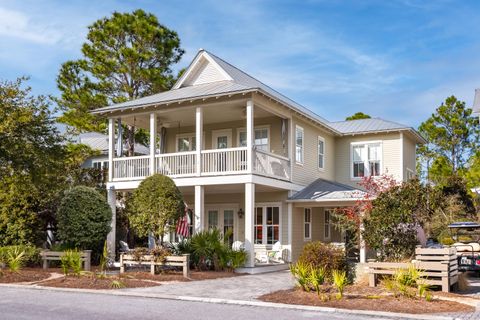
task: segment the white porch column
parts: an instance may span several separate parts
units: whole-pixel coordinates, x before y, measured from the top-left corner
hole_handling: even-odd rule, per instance
[[[194,210],[195,217],[195,233],[197,233],[203,230],[204,228],[204,224],[203,217],[205,216],[204,211],[204,186],[199,185],[195,185],[195,212]]]
[[[116,243],[116,193],[115,189],[111,188],[107,190],[107,197],[108,203],[111,209],[112,213],[111,225],[111,229],[107,236],[107,246],[109,254],[109,256],[113,259],[115,259]]]
[[[292,252],[293,236],[292,232],[293,222],[293,205],[292,203],[288,203],[287,206],[287,218],[288,220],[287,225],[288,231],[287,229],[288,239],[288,251],[289,249],[288,258],[289,262],[293,261],[292,260]]]
[[[201,153],[203,142],[203,108],[201,107],[197,107],[196,110],[196,172],[197,176],[201,176],[202,164]]]
[[[244,267],[254,267],[255,263],[254,237],[254,225],[255,203],[255,184],[251,183],[246,183],[245,186],[245,249],[248,255],[247,260]]]
[[[254,117],[253,119],[254,111],[253,101],[248,99],[246,106],[246,132],[247,138],[246,136],[247,142],[247,172],[252,174],[253,170],[253,145],[254,123]]]
[[[364,239],[363,238],[362,233],[364,230],[364,228],[363,221],[361,221],[359,229],[360,229],[359,240],[359,247],[360,263],[366,263],[366,244]]]
[[[156,170],[155,165],[155,160],[156,140],[157,118],[155,113],[151,113],[150,116],[150,167],[150,175],[154,175]]]
[[[112,181],[114,177],[113,174],[113,164],[115,144],[115,121],[113,118],[109,118],[108,127],[108,161],[109,165],[108,176],[108,181]]]

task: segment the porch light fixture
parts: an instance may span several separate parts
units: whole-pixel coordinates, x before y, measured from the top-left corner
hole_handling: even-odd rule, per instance
[[[242,209],[240,208],[238,212],[237,212],[239,220],[240,219],[242,219],[244,215],[244,213]]]

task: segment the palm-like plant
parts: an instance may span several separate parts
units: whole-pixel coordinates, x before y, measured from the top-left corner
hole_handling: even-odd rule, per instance
[[[308,279],[309,283],[313,286],[318,295],[320,295],[320,287],[325,281],[325,277],[326,273],[324,268],[317,268],[311,267],[310,272]]]
[[[343,296],[344,289],[345,287],[348,283],[348,278],[345,271],[333,270],[332,275],[333,281],[336,288],[338,292],[337,295],[337,299],[341,299]]]
[[[7,264],[9,268],[12,272],[19,272],[20,270],[23,266],[24,261],[25,251],[21,250],[22,249],[14,245],[7,253]]]

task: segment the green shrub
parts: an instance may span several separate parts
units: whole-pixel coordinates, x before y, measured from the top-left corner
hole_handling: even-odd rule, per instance
[[[324,269],[326,278],[330,278],[333,270],[347,271],[347,266],[345,254],[344,250],[340,248],[334,246],[330,244],[326,244],[319,241],[315,241],[306,244],[303,249],[301,254],[298,260],[299,263],[306,265],[315,269],[322,268]]]
[[[82,270],[82,266],[81,253],[77,250],[66,250],[65,252],[64,250],[64,255],[60,258],[61,266],[63,272],[66,277],[72,270],[72,272],[71,273],[76,276],[80,275]]]
[[[104,196],[94,189],[83,186],[77,186],[68,191],[63,198],[60,204],[57,212],[58,230],[58,237],[69,247],[78,248],[83,250],[88,249],[100,252],[103,243],[110,229],[110,224],[112,216],[111,210]]]
[[[139,186],[134,192],[132,197],[127,202],[127,209],[130,225],[137,235],[146,237],[152,233],[155,237],[163,240],[163,236],[170,231],[174,231],[178,219],[185,214],[185,207],[182,195],[181,193],[171,178],[160,174],[155,174],[142,181]]]
[[[40,249],[33,246],[27,245],[19,245],[15,246],[10,246],[0,247],[0,264],[7,264],[9,253],[13,251],[18,252],[23,252],[22,262],[22,266],[35,266],[39,265],[41,259],[40,256]],[[15,253],[12,254],[15,255]]]
[[[290,266],[290,271],[294,277],[297,284],[302,290],[309,292],[310,290],[310,270],[313,268],[310,265],[300,261],[296,262],[298,263],[292,264]]]
[[[313,287],[317,293],[317,295],[320,295],[320,286],[324,284],[325,280],[325,269],[321,267],[322,268],[317,268],[311,267],[310,269],[310,273],[308,279],[309,282]]]
[[[19,272],[22,267],[24,266],[25,260],[25,251],[20,248],[22,247],[16,246],[12,246],[6,253],[6,263],[9,268],[12,272]]]
[[[229,233],[222,235],[218,229],[211,229],[196,233],[192,238],[183,241],[176,245],[173,251],[177,254],[190,254],[191,263],[193,267],[202,270],[213,270],[217,271],[222,270],[232,270],[241,266],[246,262],[247,254],[244,250],[239,251],[235,251],[230,248],[227,240],[231,234]]]
[[[424,297],[427,301],[431,301],[430,287],[421,276],[422,271],[418,269],[412,264],[408,268],[398,269],[391,278],[387,279],[383,281],[385,287],[390,291],[396,296],[402,296],[410,298],[420,297]]]

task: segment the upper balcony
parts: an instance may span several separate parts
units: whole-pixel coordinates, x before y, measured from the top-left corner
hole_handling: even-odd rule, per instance
[[[122,114],[109,118],[109,133],[111,144],[109,150],[109,182],[141,180],[155,173],[160,173],[175,178],[184,178],[249,174],[254,174],[291,182],[291,165],[289,148],[292,144],[290,130],[290,120],[257,105],[254,107],[252,100],[244,98],[223,103],[158,110],[154,110],[148,113]],[[115,137],[119,137],[118,130],[120,124],[133,125],[149,132],[149,155],[129,157],[115,154],[115,144],[123,145],[123,141],[115,141]]]

